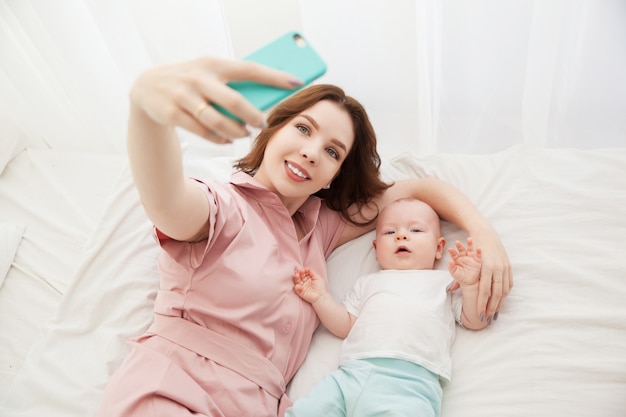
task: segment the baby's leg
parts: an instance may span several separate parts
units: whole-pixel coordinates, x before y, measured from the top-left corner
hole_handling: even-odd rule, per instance
[[[322,416],[329,417],[346,417],[346,411],[341,387],[342,371],[338,370],[324,376],[313,388],[311,392],[295,401],[294,405],[285,411],[285,417],[318,417]]]
[[[419,365],[399,359],[376,358],[362,360],[371,364],[372,370],[352,413],[356,416],[366,415],[370,417],[404,417],[409,416],[432,417],[439,417],[442,399],[442,389],[437,376]]]

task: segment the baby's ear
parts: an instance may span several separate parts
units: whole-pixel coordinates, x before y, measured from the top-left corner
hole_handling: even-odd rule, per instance
[[[444,249],[445,251],[446,241],[444,237],[440,237],[437,245],[437,249],[435,258],[437,259],[441,259],[443,255]]]
[[[376,250],[376,240],[372,240],[374,241],[372,242],[374,250]]]

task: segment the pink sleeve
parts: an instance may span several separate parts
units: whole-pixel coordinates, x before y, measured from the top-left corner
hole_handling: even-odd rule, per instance
[[[183,266],[194,269],[200,265],[206,253],[209,249],[216,241],[215,237],[228,222],[231,228],[238,230],[243,222],[237,208],[232,206],[236,204],[226,185],[212,180],[204,182],[196,179],[198,187],[202,189],[208,199],[210,213],[208,223],[209,230],[208,233],[209,238],[198,242],[185,242],[172,239],[163,233],[155,227],[153,235],[160,246],[172,261]]]

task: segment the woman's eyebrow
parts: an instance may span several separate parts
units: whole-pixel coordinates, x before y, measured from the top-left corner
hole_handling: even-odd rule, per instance
[[[332,140],[331,138],[331,142],[342,149],[345,153],[347,153],[347,149],[344,143],[338,140],[333,138]]]
[[[301,116],[305,118],[313,125],[315,129],[319,129],[319,125],[314,118],[306,114],[301,114]]]

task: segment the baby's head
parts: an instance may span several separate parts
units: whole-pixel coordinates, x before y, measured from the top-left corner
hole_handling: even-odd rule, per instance
[[[383,269],[407,270],[414,269],[418,270],[433,269],[435,261],[441,258],[446,244],[445,240],[441,235],[441,229],[438,214],[427,204],[417,199],[401,199],[393,202],[382,210],[377,219],[376,238],[373,243],[377,256],[377,260]]]

